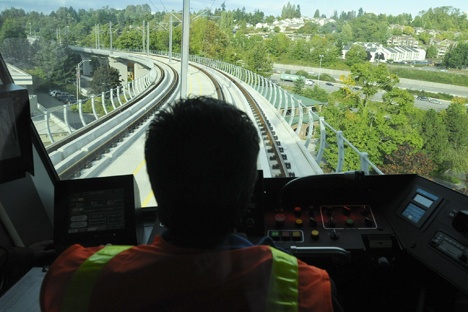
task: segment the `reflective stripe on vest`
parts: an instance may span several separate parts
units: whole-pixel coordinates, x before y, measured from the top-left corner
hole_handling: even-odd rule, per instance
[[[115,256],[121,252],[134,246],[119,246],[109,245],[99,250],[84,261],[73,275],[67,287],[63,301],[61,311],[87,311],[88,309],[95,281],[96,281],[99,274],[104,266]]]
[[[298,311],[298,265],[297,260],[295,257],[285,253],[272,247],[270,247],[272,254],[272,266],[269,289],[268,291],[266,311]]]

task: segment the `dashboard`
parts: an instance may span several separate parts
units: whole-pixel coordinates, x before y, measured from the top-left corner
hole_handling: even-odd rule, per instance
[[[251,238],[258,238],[259,234],[269,237],[277,246],[307,262],[327,269],[335,280],[339,290],[343,292],[349,306],[358,304],[365,298],[373,307],[378,306],[384,311],[385,304],[389,311],[411,305],[418,301],[432,301],[433,310],[443,309],[450,310],[447,302],[456,301],[460,294],[466,298],[468,291],[468,197],[445,186],[417,175],[365,175],[359,171],[339,174],[320,175],[298,178],[265,178],[254,196],[253,203],[243,220],[243,230]]]

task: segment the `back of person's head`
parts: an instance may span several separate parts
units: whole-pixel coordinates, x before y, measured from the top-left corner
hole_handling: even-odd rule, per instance
[[[179,101],[169,109],[157,113],[149,128],[145,148],[148,175],[158,204],[158,213],[160,220],[169,230],[172,236],[181,241],[188,241],[206,237],[223,237],[234,228],[249,200],[256,179],[256,165],[259,148],[259,139],[257,130],[247,115],[233,106],[212,98],[200,97]]]

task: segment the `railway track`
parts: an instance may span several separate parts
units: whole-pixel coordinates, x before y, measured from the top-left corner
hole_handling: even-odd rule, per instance
[[[143,123],[153,116],[174,94],[177,91],[179,83],[179,76],[176,70],[168,66],[174,76],[166,93],[155,101],[146,107],[144,113],[126,122],[119,126],[117,131],[114,131],[113,135],[101,140],[97,138],[98,142],[93,144],[91,148],[84,151],[73,163],[69,164],[62,169],[58,169],[57,173],[61,179],[70,179],[80,177],[83,170],[90,168],[107,153],[143,125]],[[153,91],[167,78],[165,72],[160,65],[155,64],[161,71],[160,79],[155,83],[154,87],[148,89],[139,97],[123,106],[119,107],[86,127],[80,129],[64,139],[48,147],[46,151],[50,154],[63,148],[68,144],[72,144],[78,137],[90,135],[95,129],[130,109],[142,98],[146,96]]]
[[[219,70],[215,69],[215,70],[225,77],[237,87],[245,98],[248,103],[253,114],[258,127],[260,130],[265,150],[267,153],[271,171],[277,177],[294,177],[295,173],[291,171],[291,163],[289,162],[287,157],[275,131],[270,122],[252,94],[235,79],[229,75]]]
[[[143,126],[144,122],[151,118],[174,94],[178,90],[179,82],[179,76],[176,70],[171,66],[167,66],[171,70],[174,78],[170,83],[170,86],[165,94],[147,108],[145,113],[136,118],[131,121],[123,123],[115,134],[100,141],[90,149],[88,149],[72,163],[57,171],[58,174],[61,179],[68,179],[80,177],[84,171],[88,170],[94,166],[111,150],[115,148],[130,135],[138,129]],[[213,69],[223,76],[236,86],[249,105],[261,134],[265,151],[267,152],[269,164],[272,176],[281,177],[293,177],[296,175],[291,170],[291,164],[288,160],[283,148],[271,124],[254,97],[249,92],[241,83],[227,74],[219,70]],[[85,127],[73,133],[67,138],[49,146],[47,150],[49,154],[59,150],[79,137],[90,133],[100,125],[116,117],[132,107],[138,100],[132,102],[120,107]],[[217,98],[226,101],[225,93],[221,84],[211,72],[200,66],[192,64],[190,66],[194,67],[204,74],[212,83],[215,89]],[[160,79],[156,82],[154,87],[146,91],[141,98],[147,95],[160,85],[166,79],[168,79],[160,65],[155,64],[161,72]]]

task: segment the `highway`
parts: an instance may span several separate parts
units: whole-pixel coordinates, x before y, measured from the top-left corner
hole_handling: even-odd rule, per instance
[[[443,93],[468,98],[468,87],[464,87],[444,84],[421,81],[401,78],[400,82],[397,86],[404,89],[413,90],[423,90],[427,92],[438,93]],[[323,74],[327,74],[331,76],[338,82],[341,75],[349,75],[348,71],[333,70],[324,68],[308,67],[289,65],[275,64],[274,67],[275,74],[271,77],[274,82],[279,82],[280,73],[289,70],[292,74],[298,70],[304,70],[304,71],[316,74],[320,73]],[[422,101],[415,98],[415,106],[422,109],[426,110],[431,108],[437,111],[445,109],[450,103],[449,101],[444,101],[440,100],[441,103],[432,103],[428,101]],[[320,81],[319,85],[328,92],[332,92],[338,90],[342,85],[337,82],[333,82],[334,87],[326,86],[324,81]],[[380,101],[384,92],[379,92],[372,100]]]
[[[434,103],[427,101],[417,99],[415,95],[415,106],[419,108],[424,110],[433,109],[439,111],[447,108],[451,101],[437,100],[441,103]],[[333,86],[326,85],[326,81],[320,81],[314,80],[314,85],[318,85],[322,88],[329,93],[339,90],[343,85],[343,84],[336,82],[332,82]],[[280,85],[292,86],[293,83],[285,81],[280,81],[280,74],[274,73],[271,78],[272,80]],[[378,101],[382,101],[382,97],[384,93],[383,91],[379,91],[371,100]],[[437,91],[428,88],[426,91],[431,92],[435,92]],[[312,88],[315,86],[304,86],[307,88]],[[463,97],[468,97],[468,92]]]

